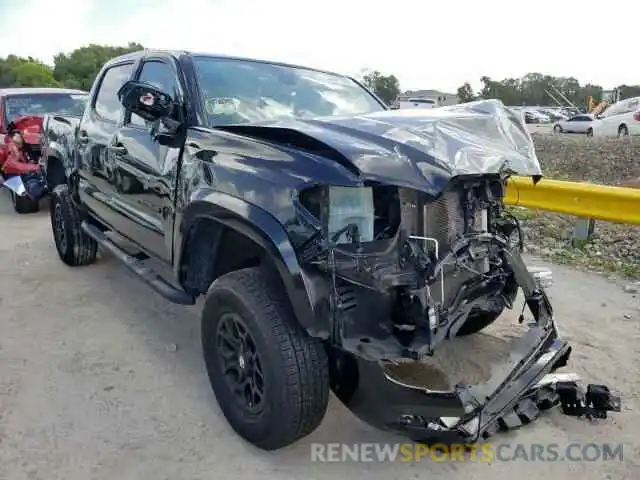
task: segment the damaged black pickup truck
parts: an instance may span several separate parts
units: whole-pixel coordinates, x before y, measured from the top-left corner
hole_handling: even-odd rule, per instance
[[[542,280],[545,272],[528,270],[521,257],[522,238],[518,223],[505,209],[502,201],[508,177],[515,173],[539,180],[541,169],[523,120],[494,100],[429,110],[390,110],[354,79],[331,73],[270,62],[179,52],[144,51],[112,59],[98,74],[83,118],[51,117],[46,124],[44,157],[49,171],[64,172],[66,180],[53,191],[50,220],[59,257],[71,267],[94,263],[99,246],[112,254],[160,294],[177,304],[194,305],[198,296],[205,296],[202,312],[202,346],[210,381],[223,413],[238,434],[263,449],[276,449],[292,443],[315,430],[325,414],[330,390],[359,417],[376,426],[421,441],[475,442],[499,430],[529,422],[544,408],[559,403],[567,414],[601,417],[620,408],[619,400],[600,384],[582,390],[573,375],[556,371],[567,363],[571,347],[559,337]],[[422,368],[445,345],[490,326],[506,308],[512,308],[520,290],[531,315],[513,349],[491,368],[490,379],[476,384],[430,385],[402,378],[396,367],[408,364]]]

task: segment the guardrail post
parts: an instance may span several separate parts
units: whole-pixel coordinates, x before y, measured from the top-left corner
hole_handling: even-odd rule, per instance
[[[572,246],[581,246],[592,238],[595,230],[595,220],[590,218],[578,218],[576,223],[575,223],[572,241]]]

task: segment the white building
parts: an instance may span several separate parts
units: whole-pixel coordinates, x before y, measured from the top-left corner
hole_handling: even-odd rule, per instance
[[[400,108],[431,108],[449,105],[454,105],[459,103],[458,96],[455,94],[447,93],[436,90],[409,90],[399,96],[395,105]]]

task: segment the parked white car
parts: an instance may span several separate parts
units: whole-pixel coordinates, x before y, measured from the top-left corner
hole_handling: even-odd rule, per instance
[[[606,109],[603,113],[598,121],[594,122],[593,127],[594,136],[617,136],[619,137],[631,135],[640,135],[640,123],[634,119],[634,112],[640,108],[640,97],[636,97],[617,102]]]
[[[568,119],[559,121],[554,124],[553,131],[556,133],[579,133],[586,134],[590,136],[593,135],[593,124],[596,120],[594,116],[587,114],[578,114],[580,115],[575,115]]]

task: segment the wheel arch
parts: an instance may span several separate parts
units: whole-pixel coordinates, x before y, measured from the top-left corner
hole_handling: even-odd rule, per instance
[[[275,280],[281,282],[297,320],[311,336],[325,338],[329,337],[329,320],[317,315],[314,306],[311,282],[301,267],[292,244],[285,230],[278,220],[261,208],[236,197],[217,192],[210,192],[202,199],[191,202],[176,220],[176,233],[174,243],[174,267],[176,277],[186,290],[197,295],[206,293],[205,289],[220,275],[241,268],[263,264],[269,267],[272,273],[277,274]],[[196,264],[197,272],[188,272]]]
[[[58,185],[67,183],[67,173],[61,156],[54,151],[47,151],[47,155],[45,163],[45,170],[46,182],[49,189],[51,191]]]

